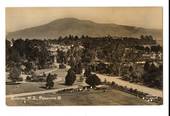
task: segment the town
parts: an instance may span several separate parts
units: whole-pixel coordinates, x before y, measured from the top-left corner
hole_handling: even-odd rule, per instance
[[[163,50],[161,44],[160,46],[152,35],[142,35],[138,38],[132,37],[107,36],[101,37],[92,37],[85,35],[79,36],[70,35],[63,37],[61,36],[54,39],[41,39],[43,40],[22,38],[6,40],[6,83],[7,105],[14,105],[18,104],[23,105],[32,105],[36,104],[41,105],[80,105],[87,104],[85,105],[118,104],[126,104],[130,105],[135,104],[157,104],[161,105],[163,102],[162,98],[163,82]],[[14,101],[9,98],[16,97],[20,97],[29,96],[36,97],[40,95],[45,97],[54,96],[59,96],[60,100],[55,100],[53,99],[44,103],[43,100],[38,101],[30,100],[20,100]],[[89,101],[82,97],[85,95],[89,99]],[[78,99],[79,103],[72,100],[74,99]],[[113,100],[117,98],[117,102]],[[131,98],[134,102],[130,101]]]

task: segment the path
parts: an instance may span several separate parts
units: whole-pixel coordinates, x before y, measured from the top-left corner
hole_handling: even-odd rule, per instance
[[[104,81],[106,78],[106,81],[110,82],[114,81],[115,83],[119,85],[126,86],[129,88],[137,89],[138,90],[142,92],[147,93],[150,95],[154,96],[163,97],[163,92],[162,91],[157,89],[151,88],[141,85],[135,84],[136,83],[131,83],[127,81],[121,80],[120,77],[116,77],[108,76],[100,74],[97,74],[101,80],[102,81]]]
[[[48,90],[41,91],[33,92],[29,92],[16,94],[8,95],[6,95],[6,98],[19,97],[27,96],[31,95],[29,96],[36,95],[43,94],[56,92],[66,89],[74,89],[78,88],[78,85],[76,85],[72,86],[63,88]]]

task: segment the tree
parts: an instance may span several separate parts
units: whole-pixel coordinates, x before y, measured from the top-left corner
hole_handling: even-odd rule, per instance
[[[149,47],[145,47],[145,52],[149,53],[150,52],[150,48]]]
[[[133,72],[134,70],[134,69],[131,65],[129,68],[129,72]]]
[[[24,54],[25,50],[25,41],[21,39],[17,39],[19,40],[15,40],[13,44],[13,49],[17,49],[16,50],[19,54],[22,58],[23,57],[25,53]]]
[[[7,40],[6,41],[6,62],[8,66],[10,53],[11,49],[10,51],[11,47],[11,42]]]
[[[94,50],[87,48],[85,48],[83,52],[82,58],[82,62],[87,63],[89,63],[93,61],[95,56],[94,57],[95,53],[94,55]]]
[[[58,62],[61,63],[65,63],[65,58],[66,60],[65,56],[66,58],[65,53],[66,52],[59,50],[58,51]]]
[[[24,63],[25,67],[26,65],[26,70],[24,70],[28,72],[31,71],[32,68],[33,70],[33,64],[29,62]]]
[[[120,42],[118,42],[112,52],[113,53],[112,58],[112,63],[116,65],[116,67],[115,67],[117,72],[116,72],[118,76],[122,75],[120,73],[122,67],[122,63],[123,63],[125,59],[124,55],[125,51],[125,45]]]
[[[87,77],[91,74],[91,69],[92,68],[88,67],[85,69],[84,76]]]
[[[144,35],[142,35],[141,34],[140,39],[145,39]]]
[[[156,72],[144,73],[143,78],[144,84],[145,84],[151,87],[154,87],[162,89],[163,85],[162,87],[163,80],[163,76],[162,72],[158,72],[160,71]]]
[[[80,61],[78,64],[77,62],[74,66],[73,64],[72,67],[75,73],[77,74],[81,74],[82,72],[82,65]]]
[[[54,85],[53,79],[54,81],[54,79],[50,73],[49,73],[46,80],[46,88],[49,89],[51,89]]]
[[[67,74],[65,78],[65,85],[73,85],[73,83],[74,83],[76,79],[76,75],[72,68],[70,69],[69,69]]]
[[[143,80],[144,84],[145,84],[151,87],[154,87],[162,89],[163,85],[162,87],[163,81],[163,74],[162,65],[158,66],[160,67],[154,65],[156,64],[152,63],[148,68],[147,66],[147,70],[144,68],[145,71],[143,75]],[[146,67],[145,65],[144,67]]]
[[[160,45],[156,45],[158,46],[151,46],[151,51],[157,53],[160,51],[162,50],[160,49],[162,49]]]
[[[153,40],[153,36],[151,35],[148,36],[150,40]]]
[[[99,77],[95,74],[90,74],[86,79],[86,81],[85,82],[94,88],[95,86],[101,84],[101,81]]]
[[[148,61],[146,61],[144,67],[144,71],[147,71],[145,72],[149,71],[150,65]]]
[[[133,71],[130,75],[130,81],[133,82],[140,82],[141,80],[141,78],[142,74],[138,71]]]
[[[48,59],[49,57],[49,53],[46,48],[44,48],[42,47],[40,51],[39,49],[38,58],[39,62],[39,66],[42,68],[44,68],[45,64],[47,64]]]
[[[10,51],[11,54],[9,54],[9,59],[12,61],[17,62],[15,63],[21,62],[21,58],[22,59],[19,53],[16,49],[11,49],[11,53]]]
[[[13,80],[11,81],[14,82],[15,82],[19,80],[19,77],[21,73],[21,70],[17,67],[16,66],[12,68],[9,75],[9,79]]]

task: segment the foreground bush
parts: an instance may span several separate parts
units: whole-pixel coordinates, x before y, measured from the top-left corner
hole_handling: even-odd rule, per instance
[[[67,74],[65,78],[65,85],[71,85],[75,82],[76,78],[75,71],[74,73],[73,69],[69,69]]]
[[[93,88],[97,85],[101,84],[101,81],[99,77],[95,74],[90,74],[86,79],[86,83],[93,87]]]
[[[46,88],[49,89],[51,89],[54,85],[54,81],[53,83],[54,78],[53,75],[52,75],[49,73],[46,80]]]

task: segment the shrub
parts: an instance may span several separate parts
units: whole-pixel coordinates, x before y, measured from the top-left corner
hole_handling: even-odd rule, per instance
[[[73,66],[72,67],[75,73],[77,74],[81,74],[82,72],[82,65],[83,64],[80,63],[76,64]]]
[[[10,72],[9,79],[10,79],[14,82],[18,81],[22,81],[22,78],[19,77],[21,73],[21,70],[17,67],[16,67],[12,68],[12,70]]]
[[[101,84],[101,81],[99,77],[95,74],[90,74],[86,79],[86,83],[93,87],[95,87],[97,85]]]
[[[46,79],[46,87],[47,89],[51,89],[54,85],[53,79],[54,81],[53,75],[52,75],[49,73]]]
[[[31,77],[29,76],[27,76],[26,79],[26,81],[31,81]]]
[[[65,85],[72,85],[76,79],[76,76],[74,71],[72,70],[74,69],[69,69],[67,74],[65,78]]]
[[[67,67],[63,64],[60,64],[59,67],[59,69],[65,69]]]
[[[90,75],[91,75],[91,68],[89,67],[85,69],[84,76],[87,77]]]

